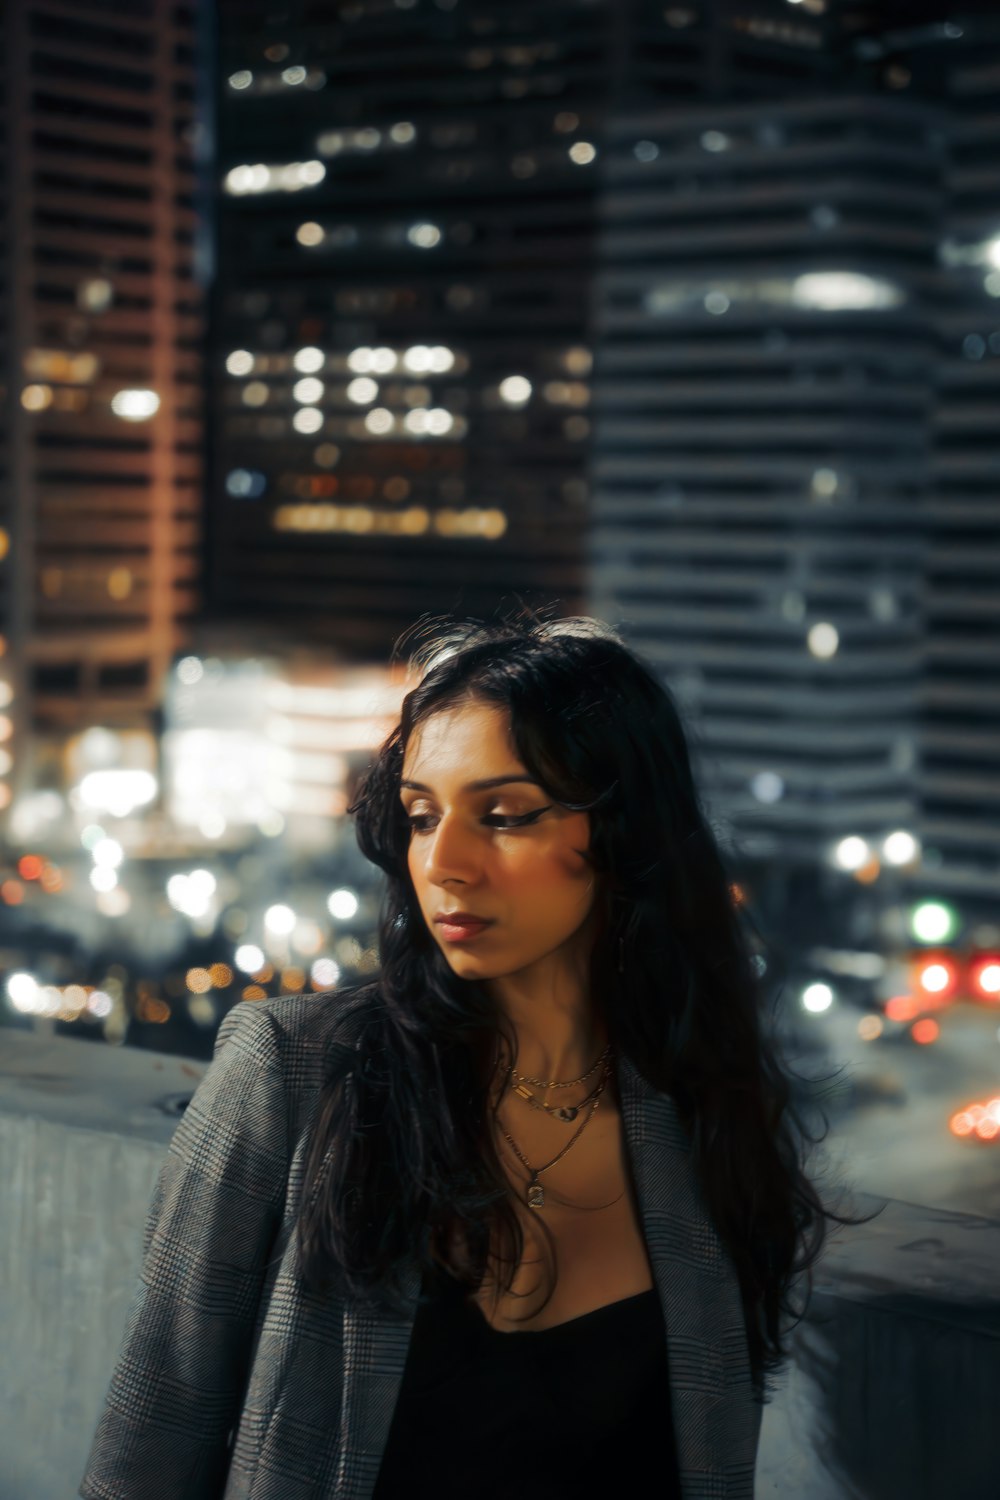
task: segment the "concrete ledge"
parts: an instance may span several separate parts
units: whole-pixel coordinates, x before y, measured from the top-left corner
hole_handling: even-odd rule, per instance
[[[883,1205],[878,1219],[857,1229],[837,1232],[817,1270],[810,1312],[795,1334],[794,1356],[779,1394],[765,1412],[757,1472],[757,1500],[788,1496],[801,1500],[977,1500],[996,1490],[1000,1454],[1000,1224],[978,1217],[854,1194],[855,1211],[863,1214]]]
[[[180,1116],[164,1107],[179,1095],[190,1095],[208,1068],[205,1061],[86,1041],[55,1034],[50,1022],[43,1032],[0,1028],[0,1112],[21,1117],[25,1115],[74,1128],[111,1132],[166,1145],[172,1135]]]
[[[113,1366],[140,1263],[142,1229],[160,1163],[180,1116],[166,1108],[179,1095],[189,1096],[206,1070],[204,1062],[27,1031],[0,1029],[0,1331],[4,1399],[0,1404],[0,1500],[68,1500],[75,1495]]]
[[[4,1400],[0,1405],[1,1500],[68,1500],[75,1495],[112,1369],[139,1267],[143,1225],[158,1168],[179,1116],[168,1111],[171,1099],[191,1093],[208,1066],[205,1062],[0,1029],[0,1347],[4,1351]],[[810,1313],[795,1335],[795,1352],[779,1393],[765,1411],[757,1473],[756,1500],[980,1500],[995,1490],[1000,1455],[1000,1223],[857,1194],[853,1202],[860,1213],[885,1204],[881,1215],[863,1228],[838,1232],[818,1269]]]

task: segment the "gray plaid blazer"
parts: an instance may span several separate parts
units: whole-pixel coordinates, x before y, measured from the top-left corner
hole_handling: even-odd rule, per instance
[[[374,1487],[404,1368],[421,1281],[415,1266],[407,1292],[413,1302],[405,1317],[310,1293],[299,1284],[294,1229],[327,1041],[364,1002],[320,994],[238,1003],[222,1021],[211,1063],[172,1138],[157,1181],[145,1226],[141,1274],[79,1492],[85,1500],[368,1500]],[[672,1409],[684,1500],[751,1500],[761,1409],[752,1392],[742,1308],[734,1271],[699,1199],[686,1140],[670,1097],[654,1090],[623,1056],[617,1074],[628,1151],[668,1340]]]

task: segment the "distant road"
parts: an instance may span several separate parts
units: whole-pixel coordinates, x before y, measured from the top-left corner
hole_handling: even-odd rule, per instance
[[[965,1104],[1000,1094],[1000,1005],[990,1008],[962,1003],[938,1016],[941,1028],[939,1040],[923,1047],[908,1040],[863,1042],[856,1032],[860,1013],[844,1004],[815,1019],[828,1040],[832,1065],[845,1064],[844,1079],[853,1079],[859,1102],[835,1119],[825,1145],[817,1150],[817,1161],[829,1161],[830,1181],[853,1185],[856,1189],[916,1203],[1000,1219],[1000,1136],[991,1143],[954,1137],[947,1126],[950,1116]],[[905,1094],[905,1102],[893,1102],[893,1095]]]

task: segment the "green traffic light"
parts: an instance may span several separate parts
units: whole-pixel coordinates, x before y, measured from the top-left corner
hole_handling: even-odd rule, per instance
[[[917,941],[927,943],[941,943],[950,941],[956,932],[958,925],[958,918],[954,908],[941,901],[925,901],[913,908],[910,914],[910,929],[913,936]]]

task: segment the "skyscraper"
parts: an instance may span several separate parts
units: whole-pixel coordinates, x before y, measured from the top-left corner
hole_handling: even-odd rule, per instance
[[[873,870],[898,859],[913,891],[968,893],[988,901],[1000,885],[1000,782],[996,773],[998,653],[995,394],[1000,357],[996,123],[990,108],[1000,54],[1000,23],[978,9],[959,19],[941,5],[820,7],[821,37],[806,6],[732,6],[717,7],[713,83],[699,99],[615,112],[606,150],[595,330],[592,579],[596,609],[620,621],[677,688],[697,739],[703,784],[751,854]],[[765,37],[804,55],[786,87],[765,96],[734,37]],[[835,62],[802,91],[803,68],[819,51]]]
[[[213,317],[213,410],[216,438],[211,484],[210,598],[213,611],[266,631],[293,628],[351,651],[380,654],[421,611],[457,607],[485,613],[511,592],[581,606],[590,361],[586,332],[593,264],[596,134],[605,90],[605,17],[596,6],[544,5],[512,11],[502,4],[286,5],[280,14],[224,0],[220,7],[218,288]]]
[[[0,159],[6,204],[3,290],[5,415],[0,439],[4,484],[0,513],[0,628],[3,632],[0,805],[10,805],[13,788],[60,783],[58,762],[68,738],[86,724],[149,731],[165,667],[195,612],[201,488],[200,293],[194,274],[195,34],[193,11],[164,0],[137,0],[124,7],[23,0],[0,16],[0,54],[6,100]]]
[[[823,99],[660,108],[616,118],[609,129],[595,342],[595,416],[592,551],[595,606],[620,622],[674,685],[698,734],[704,783],[741,827],[753,853],[803,856],[852,827],[911,826],[916,812],[922,567],[919,502],[928,485],[934,338],[926,303],[933,281],[942,166],[926,112],[878,99],[836,95]]]
[[[979,895],[994,904],[1000,891],[1000,589],[1000,422],[1000,120],[995,103],[1000,75],[1000,14],[947,22],[943,40],[921,31],[897,66],[909,66],[921,87],[938,90],[947,122],[947,189],[940,247],[941,275],[936,321],[940,351],[934,421],[932,484],[926,507],[927,552],[926,601],[927,655],[922,701],[923,786],[927,876],[937,890]]]

